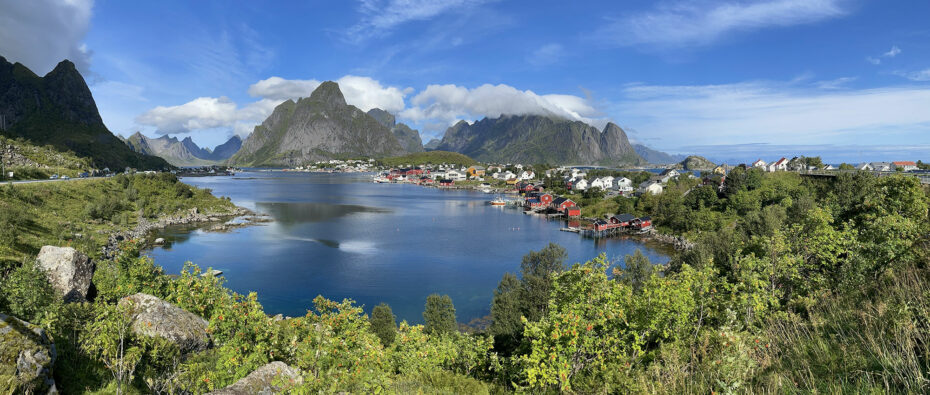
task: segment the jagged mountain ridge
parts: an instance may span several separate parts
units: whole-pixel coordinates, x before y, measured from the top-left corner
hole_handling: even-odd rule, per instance
[[[42,78],[20,63],[11,64],[0,55],[0,133],[12,137],[21,137],[36,145],[50,145],[61,151],[70,151],[81,157],[90,159],[93,165],[98,168],[108,167],[115,170],[130,167],[142,169],[162,169],[170,166],[163,159],[134,152],[108,130],[104,124],[92,95],[85,81],[72,62],[64,60]]]
[[[368,111],[368,114],[374,118],[380,123],[386,127],[388,127],[398,140],[407,153],[425,152],[421,137],[418,130],[414,130],[404,123],[397,123],[395,117],[388,112],[379,108],[374,108]]]
[[[260,125],[256,126],[252,134],[244,141],[240,150],[229,160],[230,164],[245,166],[291,166],[316,161],[349,157],[385,157],[403,155],[406,151],[391,130],[369,114],[347,103],[337,83],[328,81],[323,83],[307,98],[286,101],[276,107],[271,115]]]
[[[176,137],[164,136],[157,138],[149,138],[137,132],[125,140],[127,145],[137,152],[160,157],[176,166],[200,166],[220,163],[233,155],[241,145],[241,139],[235,135],[212,151],[206,148],[201,148],[189,137],[179,141]]]
[[[621,165],[638,165],[647,163],[635,151],[623,130],[613,123],[608,123],[602,131],[581,121],[574,121],[552,116],[528,115],[505,115],[498,118],[485,118],[472,124],[461,121],[446,130],[444,137],[436,149],[461,153],[484,162],[515,163],[537,163],[616,166]]]

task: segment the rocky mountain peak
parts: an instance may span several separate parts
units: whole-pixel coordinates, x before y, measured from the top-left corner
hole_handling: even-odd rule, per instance
[[[374,108],[368,111],[368,115],[372,116],[374,118],[383,125],[388,128],[392,128],[396,125],[396,121],[395,116],[388,112],[379,108]]]
[[[331,105],[343,106],[347,105],[346,101],[337,83],[332,81],[325,81],[313,91],[310,97],[310,100],[316,102],[322,102]]]

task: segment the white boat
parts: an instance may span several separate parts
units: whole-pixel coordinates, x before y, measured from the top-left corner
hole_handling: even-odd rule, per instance
[[[492,200],[488,203],[493,206],[504,206],[508,203],[499,196]]]

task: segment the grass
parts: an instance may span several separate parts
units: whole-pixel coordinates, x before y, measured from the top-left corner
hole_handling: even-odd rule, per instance
[[[120,176],[107,179],[90,179],[61,182],[7,185],[0,188],[0,263],[20,262],[35,256],[43,245],[72,246],[94,258],[100,255],[100,247],[105,244],[110,234],[120,230],[130,229],[138,223],[140,215],[153,218],[161,214],[170,214],[195,208],[207,212],[227,212],[235,206],[228,200],[215,197],[207,190],[190,187],[178,181],[174,175],[164,173],[153,175]]]
[[[72,152],[60,152],[50,145],[42,146],[34,145],[21,138],[14,139],[0,135],[0,149],[5,150],[7,146],[12,146],[15,153],[24,157],[35,164],[35,166],[0,167],[0,181],[9,180],[7,173],[14,172],[13,180],[46,179],[55,174],[76,177],[79,173],[87,171],[93,167],[90,161],[86,158],[80,158]]]

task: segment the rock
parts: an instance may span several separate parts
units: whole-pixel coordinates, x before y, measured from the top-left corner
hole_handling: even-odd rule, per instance
[[[170,341],[178,345],[182,352],[199,351],[208,348],[211,343],[207,333],[208,322],[202,318],[154,296],[142,293],[138,293],[124,298],[119,301],[120,306],[127,303],[132,303],[133,331],[138,334],[151,337],[159,337]]]
[[[89,260],[87,256],[73,248],[67,247],[43,246],[37,258],[37,265],[46,272],[48,278],[53,288],[62,293],[65,301],[85,301],[90,287],[94,270],[94,266]]]
[[[52,369],[56,356],[55,347],[43,329],[37,326],[10,316],[0,313],[0,393],[43,393],[58,394],[52,373]]]
[[[161,245],[165,244],[165,239],[163,238],[156,238],[154,242],[155,245]]]
[[[257,369],[242,379],[231,385],[225,388],[208,393],[214,395],[246,395],[257,394],[264,395],[282,392],[287,389],[274,385],[275,378],[281,377],[284,381],[293,384],[299,384],[303,382],[302,376],[298,370],[291,367],[280,361],[276,361],[265,365]]]

